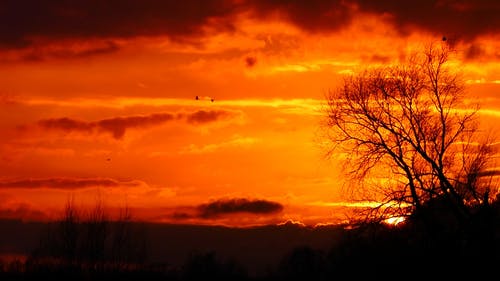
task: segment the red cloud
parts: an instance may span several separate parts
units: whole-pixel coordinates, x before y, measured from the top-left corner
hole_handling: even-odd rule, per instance
[[[224,119],[230,117],[234,115],[234,112],[227,111],[221,110],[214,110],[210,111],[201,110],[185,115],[186,120],[188,123],[199,124],[207,123],[216,121],[220,119]]]
[[[37,123],[42,127],[48,129],[58,129],[66,131],[78,131],[89,132],[93,130],[95,126],[95,124],[82,121],[68,118],[66,117],[62,117],[64,118],[48,119],[41,120]]]
[[[443,35],[452,40],[471,40],[479,36],[486,34],[497,34],[500,30],[500,17],[497,16],[500,12],[500,5],[498,1],[494,0],[489,0],[441,1],[430,0],[416,1],[398,1],[384,0],[380,1],[358,0],[361,9],[370,13],[387,15],[394,27],[400,30],[402,35],[407,34],[413,29],[419,29],[429,31],[439,36]]]
[[[115,187],[128,186],[132,187],[141,185],[140,181],[119,181],[114,179],[106,178],[64,178],[59,178],[30,179],[4,180],[0,181],[0,188],[43,188],[66,189],[78,189],[90,187]]]
[[[11,207],[3,207],[5,206],[0,207],[0,219],[16,219],[38,221],[44,221],[48,219],[48,215],[39,210],[37,210],[26,204],[21,204]],[[1,245],[4,246],[6,245]]]
[[[203,204],[197,207],[199,213],[199,217],[204,218],[214,218],[223,215],[238,213],[267,214],[282,212],[284,206],[279,203],[271,201],[259,199],[254,200],[243,198],[236,198],[234,199],[220,199],[207,204]]]
[[[95,122],[96,127],[100,130],[104,131],[111,132],[114,138],[119,139],[123,137],[127,128],[132,128],[149,127],[162,124],[169,121],[175,119],[175,115],[168,113],[161,113],[159,114],[154,114],[147,116],[139,116],[119,117],[108,119],[106,119]]]
[[[142,116],[135,116],[117,117],[90,122],[72,119],[66,117],[40,120],[38,123],[39,126],[45,129],[59,130],[69,132],[73,131],[90,133],[95,131],[98,132],[105,132],[110,133],[116,139],[121,139],[125,134],[127,129],[134,128],[146,128],[160,125],[175,120],[181,120],[193,124],[203,124],[213,122],[234,116],[236,112],[221,110],[212,110],[210,111],[200,110],[190,113],[158,113]]]

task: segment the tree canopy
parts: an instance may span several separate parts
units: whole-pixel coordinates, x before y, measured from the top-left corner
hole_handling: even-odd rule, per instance
[[[383,219],[396,216],[406,216],[416,213],[438,199],[458,222],[469,217],[472,207],[487,204],[491,196],[490,191],[492,170],[491,161],[493,153],[490,139],[479,128],[478,112],[479,106],[466,98],[466,88],[459,69],[450,66],[450,56],[453,52],[445,41],[438,45],[434,44],[413,55],[403,63],[366,69],[358,73],[345,78],[342,85],[327,94],[326,127],[328,141],[332,146],[327,152],[331,155],[341,155],[350,181],[349,188],[356,199],[380,202],[367,213],[371,219]]]

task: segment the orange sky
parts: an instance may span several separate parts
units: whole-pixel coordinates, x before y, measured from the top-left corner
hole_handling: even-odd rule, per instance
[[[339,172],[338,162],[324,160],[320,126],[324,94],[337,86],[342,76],[367,66],[398,62],[407,54],[430,42],[440,42],[443,35],[457,49],[455,64],[463,70],[470,95],[482,102],[482,118],[494,127],[500,116],[500,4],[496,1],[251,1],[244,0],[224,1],[56,1],[46,4],[36,1],[12,1],[0,3],[0,218],[56,219],[69,197],[73,196],[78,206],[93,204],[98,196],[111,211],[129,205],[137,219],[182,223],[225,224],[239,226],[295,220],[310,224],[337,222],[344,219],[344,200],[341,190],[344,178]]]

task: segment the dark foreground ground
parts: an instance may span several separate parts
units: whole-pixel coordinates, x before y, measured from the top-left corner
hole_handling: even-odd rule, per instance
[[[231,228],[219,226],[182,225],[162,224],[135,224],[133,228],[142,230],[144,234],[133,239],[146,241],[146,256],[143,261],[154,265],[165,264],[175,267],[182,266],[191,256],[215,253],[218,259],[237,261],[243,265],[251,272],[260,274],[265,272],[268,268],[276,265],[280,258],[296,247],[309,247],[313,249],[324,250],[330,248],[344,230],[340,227],[331,227],[312,228],[289,224],[278,226],[273,225],[247,228]],[[25,223],[16,220],[6,221],[0,221],[0,253],[7,254],[11,256],[28,256],[39,246],[40,240],[45,234],[48,227],[46,223],[34,222]]]
[[[357,278],[400,280],[405,279],[415,280],[440,277],[479,280],[484,277],[497,276],[500,259],[500,209],[495,207],[480,213],[462,226],[448,226],[445,221],[437,219],[431,224],[421,225],[418,221],[392,227],[382,224],[364,224],[352,229],[336,226],[311,228],[294,225],[268,226],[238,229],[225,227],[132,223],[125,228],[117,223],[107,223],[105,229],[96,225],[78,225],[74,228],[55,223],[50,224],[4,220],[0,222],[0,252],[11,256],[0,261],[0,280],[234,280],[343,280]],[[12,258],[13,254],[25,258]],[[71,229],[81,231],[71,233]]]

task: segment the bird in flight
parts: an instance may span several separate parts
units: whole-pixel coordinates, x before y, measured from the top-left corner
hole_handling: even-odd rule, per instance
[[[205,97],[201,97],[197,95],[195,96],[195,100],[202,100],[200,99],[211,100],[209,101],[214,102],[215,100],[215,98],[206,96]]]

